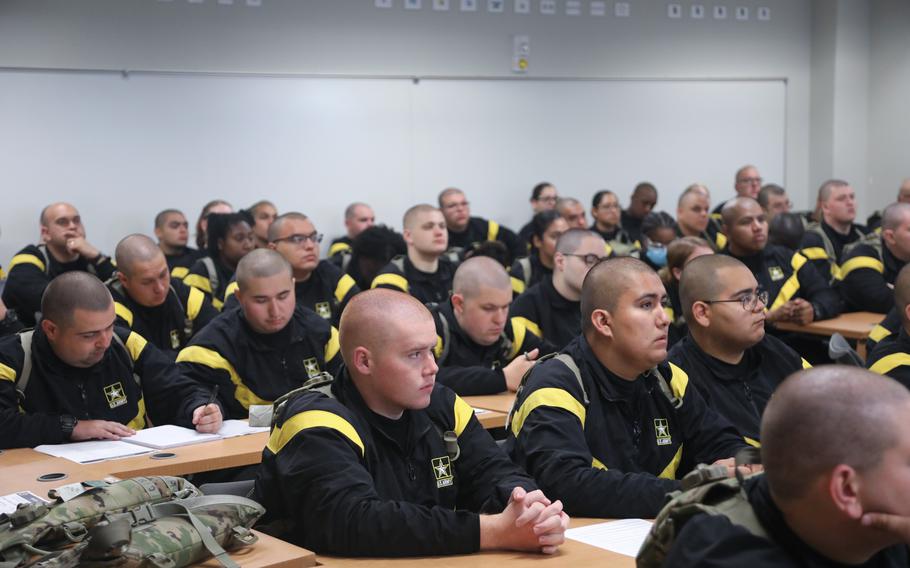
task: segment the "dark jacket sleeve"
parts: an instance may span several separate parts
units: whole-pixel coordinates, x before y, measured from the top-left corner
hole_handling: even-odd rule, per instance
[[[211,390],[203,387],[200,383],[195,383],[181,374],[177,366],[169,357],[150,342],[146,342],[134,364],[134,370],[141,379],[143,395],[146,403],[146,410],[154,425],[172,424],[193,428],[192,415],[195,408],[206,404],[210,396]],[[222,408],[222,416],[226,415]]]
[[[811,262],[806,262],[798,271],[797,276],[800,286],[800,291],[799,295],[811,303],[814,310],[814,320],[830,319],[839,315],[842,310],[841,299],[836,291],[830,286],[828,281],[814,267]]]
[[[32,447],[44,444],[58,444],[66,442],[61,428],[59,415],[53,414],[20,412],[18,395],[16,389],[16,381],[22,368],[24,357],[18,336],[9,336],[0,341],[0,431],[3,435],[0,439],[0,448],[4,449]]]
[[[536,325],[539,330],[542,324],[540,315],[538,312],[537,305],[533,296],[527,293],[524,293],[514,300],[510,308],[510,318],[518,317],[523,318]],[[544,338],[539,338],[537,347],[540,348],[539,357],[560,350],[553,344]],[[525,349],[522,351],[527,351],[530,349]],[[536,335],[529,331],[532,335]]]
[[[809,263],[813,265],[818,273],[824,278],[826,282],[831,282],[832,278],[831,273],[831,263],[836,262],[837,259],[829,258],[823,241],[820,235],[811,230],[804,233],[800,246],[799,252],[809,260]]]
[[[850,271],[840,283],[841,292],[846,302],[852,307],[861,310],[885,314],[894,306],[893,290],[889,287],[882,273],[870,268],[858,268]]]
[[[509,251],[512,259],[516,259],[527,254],[527,245],[518,236],[515,232],[508,228],[500,225],[497,239],[504,244]]]
[[[502,369],[492,369],[482,366],[475,366],[459,367],[454,366],[450,367],[441,367],[437,374],[436,380],[462,396],[493,394],[503,392],[508,389]]]
[[[35,313],[40,311],[41,298],[50,280],[49,276],[31,260],[32,258],[37,262],[44,263],[43,256],[37,247],[29,246],[18,253],[14,258],[7,276],[7,280],[2,293],[2,299],[8,308],[15,309],[21,320],[27,325],[35,325]]]
[[[772,566],[786,568],[800,565],[779,552],[777,548],[766,539],[754,535],[744,528],[732,524],[726,517],[703,514],[690,519],[678,534],[663,565],[667,568],[727,568],[731,566],[744,566],[755,567]]]
[[[197,316],[193,321],[193,337],[208,324],[214,318],[220,314],[214,307],[208,297],[203,298],[201,307]],[[226,301],[225,305],[225,309],[228,309],[228,305]]]
[[[265,481],[261,472],[257,483],[273,484],[269,490],[280,495],[285,509],[292,517],[294,529],[291,539],[314,551],[349,556],[422,556],[472,553],[479,549],[480,540],[479,517],[474,513],[381,498],[366,467],[359,447],[335,429],[326,427],[310,427],[300,431],[271,457],[267,448],[264,462],[271,460],[275,478]]]
[[[593,457],[587,444],[583,427],[577,416],[568,410],[554,406],[542,405],[532,409],[517,432],[517,424],[513,421],[509,439],[515,446],[512,456],[536,479],[546,495],[552,499],[561,499],[568,514],[584,517],[625,518],[648,518],[656,516],[665,501],[666,494],[679,488],[681,484],[675,480],[663,479],[649,473],[629,472],[593,467]],[[580,402],[582,395],[573,375],[561,362],[551,361],[533,370],[523,401],[539,387],[557,390],[559,384],[566,396]],[[535,381],[533,376],[540,372],[548,374],[545,381]]]

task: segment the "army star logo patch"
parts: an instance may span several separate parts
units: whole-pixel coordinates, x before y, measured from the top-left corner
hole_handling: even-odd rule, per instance
[[[303,361],[304,366],[307,373],[308,377],[314,377],[320,373],[320,369],[316,358],[308,358]]]
[[[329,302],[319,302],[314,305],[315,310],[314,311],[321,317],[325,319],[331,319],[331,310]]]
[[[450,461],[448,456],[432,458],[431,463],[437,484],[437,488],[447,487],[453,484],[453,478]]]
[[[123,405],[127,403],[127,398],[121,383],[119,381],[115,383],[104,387],[104,393],[110,408],[112,409]]]
[[[672,439],[669,430],[668,420],[659,418],[654,420],[654,425],[656,437],[656,442],[658,446],[663,445],[668,445],[672,443]]]
[[[177,330],[170,330],[170,338],[172,349],[177,350],[180,346],[179,335]]]
[[[778,266],[772,266],[768,268],[770,277],[771,277],[772,281],[778,281],[784,278],[784,273],[782,269]]]

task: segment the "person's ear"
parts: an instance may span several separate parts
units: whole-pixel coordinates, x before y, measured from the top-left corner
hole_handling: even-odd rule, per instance
[[[833,505],[847,517],[857,521],[861,518],[864,512],[859,494],[860,482],[859,475],[851,466],[844,464],[840,464],[833,469],[828,478],[828,493]]]
[[[594,309],[591,315],[591,323],[598,334],[608,338],[613,338],[612,325],[612,316],[606,309]]]
[[[42,330],[45,334],[50,340],[55,340],[59,331],[59,327],[53,322],[47,319],[41,319],[41,326]]]
[[[117,271],[116,274],[118,280],[124,287],[128,289],[128,282],[129,280],[127,276],[121,271]]]
[[[217,242],[217,247],[219,251],[224,251],[225,239],[218,239]]]
[[[411,230],[407,229],[403,229],[402,234],[404,240],[407,245],[413,245],[413,241],[412,234]]]
[[[456,294],[452,294],[451,299],[454,311],[456,313],[460,315],[463,312],[465,300],[463,294],[454,293]]]
[[[557,270],[561,271],[565,271],[566,265],[566,256],[560,252],[556,252],[554,255],[554,265]]]
[[[692,306],[692,316],[695,322],[702,327],[709,327],[711,322],[710,315],[710,306],[702,301],[695,301]]]
[[[372,368],[371,353],[366,347],[358,346],[353,350],[351,357],[351,366],[359,375],[370,375]]]
[[[277,243],[275,242],[270,242],[267,244],[267,248],[271,250],[277,250]]]
[[[678,267],[674,267],[670,269],[674,280],[678,282],[681,278],[682,270],[682,268]]]
[[[535,248],[538,249],[542,248],[542,239],[535,234],[536,235],[532,235],[532,243]]]
[[[883,239],[887,245],[892,246],[895,244],[894,231],[893,229],[884,229],[881,233]]]

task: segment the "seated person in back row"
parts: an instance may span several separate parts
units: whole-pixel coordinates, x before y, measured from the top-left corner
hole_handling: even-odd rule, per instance
[[[541,346],[540,331],[535,324],[521,317],[508,317],[512,294],[509,277],[501,265],[489,257],[472,257],[461,264],[456,272],[454,283],[454,292],[450,301],[431,308],[436,323],[438,339],[434,350],[440,369],[437,380],[462,396],[493,394],[508,390],[515,391],[525,371],[533,365]]]
[[[375,214],[369,205],[359,202],[349,204],[345,211],[344,222],[346,230],[346,235],[335,239],[330,243],[327,259],[344,271],[350,259],[354,239],[361,233],[375,224]]]
[[[114,303],[105,285],[92,275],[74,270],[58,277],[48,285],[41,303],[42,319],[36,329],[0,339],[0,427],[4,433],[0,448],[28,447],[94,439],[118,439],[129,436],[148,425],[175,424],[195,428],[201,432],[217,432],[221,427],[222,414],[218,404],[206,405],[211,391],[183,378],[172,361],[137,333],[115,325]]]
[[[531,229],[530,241],[532,246],[527,256],[515,259],[510,269],[510,275],[512,279],[513,291],[520,294],[530,287],[551,276],[553,272],[557,239],[569,228],[567,222],[554,209],[536,214],[529,225]]]
[[[429,311],[416,300],[388,290],[371,290],[354,297],[341,319],[341,347],[346,366],[332,384],[329,396],[314,390],[297,391],[275,409],[277,421],[265,449],[256,484],[256,500],[267,508],[266,522],[279,521],[283,529],[276,535],[321,553],[355,556],[429,556],[472,553],[479,550],[511,549],[552,553],[561,542],[568,521],[559,502],[552,503],[537,489],[534,481],[512,463],[478,422],[471,407],[447,388],[434,383],[437,368],[432,351],[437,338]],[[444,440],[443,432],[454,437],[456,448]]]
[[[162,211],[155,216],[154,231],[155,235],[158,240],[158,246],[164,254],[167,264],[173,278],[181,280],[185,277],[196,260],[204,256],[203,252],[187,246],[189,238],[188,221],[182,212],[176,209],[167,209]]]
[[[706,403],[733,424],[749,444],[758,446],[761,416],[774,390],[789,375],[810,365],[781,340],[765,333],[764,327],[767,293],[760,290],[752,273],[740,261],[725,255],[708,255],[693,259],[683,270],[680,283],[681,302],[690,333],[670,350],[668,360],[687,371],[692,385],[696,387]]]
[[[696,389],[690,387],[686,370],[666,361],[668,317],[662,308],[667,295],[657,274],[636,258],[613,258],[593,266],[583,283],[581,306],[583,332],[557,356],[534,366],[517,396],[516,409],[510,414],[508,443],[514,460],[531,474],[547,494],[562,500],[568,514],[591,517],[654,517],[664,503],[666,493],[680,488],[679,480],[698,463],[718,462],[732,467],[732,456],[746,445],[733,427],[705,403]]]
[[[590,268],[605,257],[605,242],[597,233],[584,229],[572,229],[559,236],[554,257],[555,269],[552,275],[533,286],[515,300],[510,312],[513,317],[525,318],[540,330],[544,343],[544,352],[554,352],[562,349],[581,332],[580,301],[583,280]]]
[[[442,303],[448,299],[452,289],[452,283],[457,264],[445,258],[444,254],[447,248],[448,238],[445,219],[441,211],[430,205],[420,204],[407,209],[403,218],[403,237],[407,246],[407,255],[393,258],[391,262],[383,268],[373,281],[371,287],[395,289],[410,294],[423,303]]]
[[[763,473],[744,481],[745,511],[740,507],[736,522],[724,514],[698,514],[677,529],[675,541],[663,565],[673,568],[739,566],[752,568],[777,567],[838,567],[893,568],[910,566],[910,552],[906,545],[910,540],[910,477],[906,476],[910,455],[910,431],[905,426],[910,407],[910,394],[902,386],[852,366],[822,366],[795,374],[781,384],[765,410],[761,425]],[[751,530],[741,520],[750,516],[758,523]],[[731,500],[726,506],[735,508]]]
[[[899,317],[900,325],[897,332],[882,338],[869,352],[866,364],[871,371],[891,377],[910,389],[910,269],[906,265],[900,272],[896,280],[894,289],[895,309],[892,313]]]
[[[218,314],[203,292],[171,277],[163,254],[151,239],[144,235],[134,234],[126,237],[119,242],[114,253],[118,268],[117,276],[109,282],[108,287],[114,300],[118,323],[134,331],[155,345],[172,359],[183,346]]]
[[[477,217],[472,217],[469,203],[464,192],[456,188],[449,188],[442,191],[438,197],[439,208],[445,218],[448,236],[448,251],[451,258],[457,257],[460,259],[466,251],[485,241],[498,241],[503,243],[508,250],[511,257],[509,263],[516,258],[523,256],[527,253],[527,247],[512,230],[500,225],[495,221]]]
[[[211,390],[214,385],[219,385],[219,398],[228,418],[239,419],[248,417],[249,406],[270,404],[278,398],[324,372],[334,375],[341,365],[336,328],[313,312],[296,304],[291,265],[278,253],[268,249],[256,249],[238,263],[236,293],[240,309],[226,310],[194,337],[190,344],[178,353],[177,362],[183,375]]]
[[[226,290],[240,260],[253,249],[253,236],[248,213],[230,213],[226,214],[210,214],[207,218],[207,255],[196,261],[183,282],[200,290],[210,298],[214,307],[220,311],[222,308]]]
[[[800,246],[800,252],[812,262],[818,272],[831,283],[839,272],[839,262],[843,254],[844,247],[863,238],[869,231],[863,226],[854,223],[856,217],[855,194],[853,189],[846,181],[833,179],[825,181],[818,191],[817,203],[821,218],[819,222],[808,224]]]
[[[270,226],[268,232],[268,248],[278,251],[292,266],[297,304],[315,312],[335,326],[339,323],[341,313],[351,297],[360,291],[352,277],[344,273],[337,267],[328,261],[319,259],[320,252],[319,247],[322,237],[307,216],[297,212],[291,212],[279,216]],[[226,288],[225,307],[229,309],[237,305],[237,299],[234,293],[237,287],[236,279]]]
[[[108,280],[113,274],[115,269],[111,260],[86,240],[86,232],[79,212],[70,204],[61,202],[49,205],[42,210],[40,217],[41,244],[27,246],[16,254],[9,264],[7,280],[2,293],[2,300],[8,309],[14,309],[20,321],[28,328],[36,325],[45,288],[56,276],[71,271],[84,271],[95,275],[102,280]]]

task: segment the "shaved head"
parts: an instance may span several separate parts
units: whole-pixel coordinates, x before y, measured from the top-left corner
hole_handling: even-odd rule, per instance
[[[130,277],[134,268],[137,263],[142,263],[149,262],[163,256],[163,252],[152,239],[145,235],[139,234],[132,234],[122,239],[115,248],[115,257],[118,271]]]
[[[71,271],[60,275],[52,280],[45,290],[41,302],[41,310],[44,319],[49,320],[62,328],[67,328],[73,323],[75,309],[93,312],[102,312],[108,310],[113,302],[110,292],[96,276],[84,271]]]
[[[587,229],[570,229],[559,236],[556,247],[556,252],[564,254],[571,254],[576,252],[581,246],[584,240],[590,238],[595,238],[603,241],[603,238],[598,234]]]
[[[289,278],[293,278],[293,272],[290,264],[279,252],[269,249],[255,249],[243,257],[238,264],[236,272],[237,287],[242,291],[248,286],[253,279],[266,278],[285,272]]]
[[[286,222],[291,220],[304,221],[308,220],[307,216],[298,212],[289,212],[276,217],[275,219],[269,226],[267,234],[267,238],[269,242],[274,242],[282,233],[283,226]]]
[[[742,268],[748,271],[747,267],[739,260],[728,255],[712,254],[698,257],[686,264],[680,279],[679,291],[683,312],[690,325],[695,321],[692,315],[692,304],[697,301],[704,301],[718,298],[726,286],[719,274],[721,270],[729,268]]]
[[[419,204],[414,206],[413,206],[406,211],[403,217],[403,229],[413,229],[417,223],[417,219],[420,214],[430,212],[441,211],[437,208],[428,204]]]
[[[448,196],[453,195],[464,195],[463,191],[457,188],[447,188],[440,192],[438,196],[438,203],[440,208],[444,207],[443,206],[443,202]]]
[[[390,329],[410,328],[410,322],[425,320],[432,320],[432,316],[426,306],[412,296],[397,291],[378,288],[364,291],[352,297],[342,314],[339,326],[339,339],[342,356],[347,365],[351,365],[353,351],[358,347],[363,347],[371,351],[382,350],[388,343],[397,340],[397,334],[390,333]]]
[[[453,293],[458,294],[467,299],[475,296],[485,287],[497,289],[511,289],[511,281],[503,266],[493,259],[488,257],[472,257],[461,264],[456,271],[453,283]]]
[[[904,223],[904,221],[910,214],[910,203],[902,203],[898,202],[890,205],[884,210],[882,220],[882,230],[894,230]]]
[[[613,314],[617,302],[622,293],[634,286],[634,275],[643,273],[650,274],[656,274],[649,266],[640,260],[629,257],[619,257],[602,261],[592,267],[583,281],[581,300],[581,309],[583,330],[587,332],[593,327],[591,320],[592,313],[598,309],[603,309]]]
[[[47,217],[47,213],[52,209],[61,208],[70,209],[74,211],[78,214],[78,212],[74,206],[66,202],[56,202],[46,206],[42,209],[39,218],[40,225],[47,226],[50,222]]]
[[[736,221],[743,213],[743,211],[750,208],[753,203],[760,208],[760,204],[754,199],[750,197],[736,197],[726,202],[721,211],[722,220],[725,225],[733,225]]]
[[[803,497],[823,476],[829,475],[836,466],[845,464],[862,473],[876,466],[885,452],[896,444],[910,400],[910,391],[896,381],[857,367],[834,365],[817,367],[791,375],[776,389],[765,410],[761,425],[762,459],[769,485],[776,501],[785,502]]]

